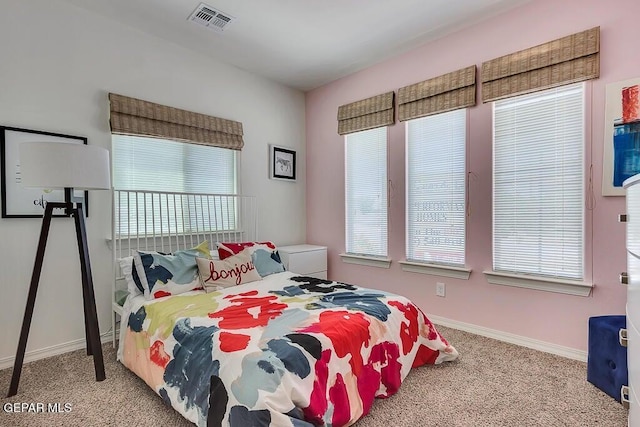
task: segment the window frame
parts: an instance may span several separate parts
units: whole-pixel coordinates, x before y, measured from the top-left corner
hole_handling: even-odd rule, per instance
[[[388,256],[389,244],[389,234],[388,230],[389,218],[389,178],[388,174],[389,170],[389,126],[382,126],[375,128],[369,129],[344,135],[344,150],[345,180],[344,179],[345,203],[344,215],[345,221],[345,252],[340,254],[342,260],[346,263],[356,264],[384,268],[389,268],[391,260]],[[348,153],[349,137],[359,133],[378,131],[384,132],[385,176],[385,187],[384,191],[385,201],[385,242],[386,240],[385,254],[381,255],[373,254],[350,252],[348,251],[349,233],[349,204],[348,183],[349,158]]]
[[[581,154],[582,162],[580,166],[581,174],[581,204],[582,226],[581,243],[582,247],[581,255],[582,277],[578,279],[541,275],[517,271],[496,270],[495,263],[495,221],[496,213],[494,206],[496,201],[495,192],[495,161],[496,151],[495,146],[496,124],[496,101],[492,102],[492,226],[492,268],[483,272],[489,283],[500,285],[512,286],[580,296],[588,296],[593,288],[593,284],[586,281],[589,269],[587,251],[589,245],[587,233],[588,221],[585,205],[586,177],[585,171],[588,155],[587,144],[590,137],[587,132],[587,112],[588,108],[587,101],[588,89],[585,82],[571,84],[571,86],[580,87],[581,93],[582,121],[582,135]],[[535,95],[540,95],[564,88],[569,85],[529,94],[521,95],[525,97]]]
[[[150,207],[161,202],[160,200],[144,196],[142,209],[138,207],[139,201],[135,201],[132,205],[129,195],[136,192],[159,195],[160,197],[165,196],[164,202],[166,207],[172,206],[168,195],[173,195],[174,201],[177,196],[182,204],[182,195],[186,195],[193,203],[191,196],[200,197],[201,202],[203,196],[220,196],[231,201],[234,196],[238,196],[241,194],[240,187],[240,163],[241,151],[226,148],[203,144],[197,144],[164,138],[153,138],[141,135],[126,135],[112,134],[111,143],[111,148],[112,152],[111,161],[112,184],[114,190],[118,190],[121,196],[126,198],[126,202],[118,201],[118,205],[121,210],[123,205],[130,206],[136,206],[134,212],[124,213],[129,219],[133,215],[141,215]],[[142,188],[121,188],[115,185],[116,178],[116,162],[117,156],[113,155],[117,149],[115,144],[125,144],[128,142],[135,142],[134,140],[126,141],[126,138],[141,138],[149,140],[154,143],[159,142],[159,143],[168,142],[174,144],[188,144],[180,148],[181,157],[180,162],[180,167],[183,172],[189,170],[188,156],[185,151],[193,145],[197,146],[201,149],[231,150],[233,157],[233,192],[225,193],[211,193],[195,188],[187,189],[183,187],[180,191],[172,189],[166,190],[161,190]],[[127,225],[127,233],[116,229],[116,235],[130,238],[138,237],[142,235],[147,236],[150,232],[144,229],[141,233],[135,220],[135,232],[131,232],[131,226]],[[221,229],[228,233],[234,233],[239,231],[238,225],[239,221],[237,208],[234,204],[230,227]],[[177,235],[184,236],[189,236],[200,231],[210,231],[204,224],[202,230],[197,230],[185,229],[177,231]],[[184,212],[181,204],[179,210],[182,215],[190,210],[197,211],[197,206],[192,207],[188,206],[184,207]],[[171,212],[167,209],[166,214],[167,221],[171,221]],[[122,140],[115,142],[117,138],[122,138]],[[178,205],[172,208],[175,211]],[[217,229],[218,225],[212,228]]]
[[[464,279],[468,279],[472,270],[466,267],[466,249],[467,219],[466,210],[467,196],[468,142],[468,130],[469,112],[467,107],[409,120],[405,124],[405,241],[405,260],[400,262],[404,271]],[[462,200],[455,203],[463,203],[463,224],[462,236],[463,240],[462,259],[461,263],[448,262],[433,260],[416,259],[409,256],[411,250],[410,246],[412,238],[410,232],[412,227],[411,220],[412,213],[410,192],[411,170],[409,162],[411,137],[410,126],[418,121],[426,122],[447,115],[451,115],[460,114],[455,119],[463,118],[462,129],[456,129],[463,132],[463,144],[462,153],[457,153],[458,155],[462,154],[462,164],[464,168],[461,178],[463,187]],[[426,143],[422,140],[421,144]]]

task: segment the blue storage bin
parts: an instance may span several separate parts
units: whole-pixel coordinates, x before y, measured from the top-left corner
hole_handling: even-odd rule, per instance
[[[589,317],[587,380],[617,401],[621,401],[621,387],[628,384],[627,355],[627,348],[619,344],[619,329],[626,329],[626,315],[609,315],[606,316]]]

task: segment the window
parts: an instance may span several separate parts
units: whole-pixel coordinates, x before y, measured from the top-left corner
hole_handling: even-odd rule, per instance
[[[493,271],[581,281],[584,275],[583,256],[584,198],[584,84],[580,83],[494,102],[493,250]]]
[[[236,150],[215,147],[155,138],[119,135],[112,135],[112,148],[113,182],[114,188],[121,190],[140,190],[174,192],[232,194],[237,193],[237,181]]]
[[[345,188],[346,200],[346,252],[350,254],[383,257],[387,257],[387,127],[381,127],[345,135],[346,184]]]
[[[406,127],[406,216],[406,260],[438,264],[461,266],[465,265],[465,192],[466,108],[434,115],[408,121]]]
[[[237,193],[237,183],[236,150],[215,147],[155,138],[118,135],[112,135],[112,163],[114,188],[118,190],[129,190],[159,192],[232,195]],[[175,224],[174,230],[178,233],[187,233],[195,230],[183,230],[180,218],[191,216],[190,223],[202,232],[210,229],[230,231],[237,228],[237,212],[239,207],[235,198],[227,196],[203,196],[147,195],[141,194],[136,197],[133,193],[121,192],[116,204],[119,228],[116,232],[120,235],[152,234],[160,230],[161,224]],[[215,211],[216,224],[204,223],[204,218],[211,216]],[[153,212],[159,212],[160,220],[154,224]]]

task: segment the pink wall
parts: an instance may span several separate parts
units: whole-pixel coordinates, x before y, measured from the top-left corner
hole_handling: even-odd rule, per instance
[[[604,102],[606,84],[640,76],[640,57],[637,53],[640,31],[637,19],[640,14],[640,3],[636,0],[617,0],[606,2],[599,0],[536,0],[493,19],[448,36],[387,61],[309,92],[306,98],[307,178],[307,242],[329,246],[329,276],[333,279],[404,294],[420,306],[426,313],[582,350],[587,349],[587,322],[591,315],[624,314],[627,289],[618,283],[618,273],[625,270],[624,225],[617,223],[617,214],[624,211],[624,197],[601,197]],[[462,280],[404,272],[396,261],[404,260],[404,192],[405,176],[404,123],[397,123],[389,128],[389,176],[394,185],[389,214],[389,255],[394,261],[389,270],[343,263],[338,255],[344,251],[344,153],[343,138],[337,134],[336,108],[340,105],[388,91],[474,64],[480,68],[483,61],[591,28],[601,26],[601,77],[587,84],[587,148],[593,142],[593,177],[596,208],[587,212],[586,248],[587,280],[597,284],[591,297],[580,297],[488,284],[482,271],[492,267],[491,250],[491,145],[491,104],[479,104],[469,110],[469,170],[478,177],[471,182],[470,201],[471,214],[467,230],[467,266],[473,269],[470,280]],[[447,283],[446,298],[435,297],[436,281]],[[588,164],[585,168],[585,180],[589,169]]]

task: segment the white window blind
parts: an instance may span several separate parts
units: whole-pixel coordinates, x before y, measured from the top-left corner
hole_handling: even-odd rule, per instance
[[[580,83],[495,102],[494,107],[493,248],[494,270],[568,279],[583,279],[584,182],[584,84]]]
[[[466,108],[434,115],[408,121],[406,135],[407,206],[406,211],[406,260],[461,266],[465,265],[465,190]]]
[[[119,135],[112,135],[112,160],[114,188],[121,190],[138,190],[195,193],[235,194],[237,191],[236,150],[153,138]]]
[[[387,257],[387,127],[372,129],[345,135],[346,203],[346,252],[352,254]]]
[[[237,190],[236,154],[235,150],[147,137],[112,135],[112,153],[113,187],[118,190],[127,190],[178,193],[203,194],[236,194]],[[237,228],[237,212],[236,199],[232,197],[177,196],[173,194],[155,195],[137,194],[121,191],[116,204],[119,228],[116,232],[120,235],[137,235],[158,233],[163,223],[166,231],[172,224],[176,233],[188,233],[196,230],[182,230],[182,221],[177,218],[192,217],[189,223],[196,226],[199,231],[216,230],[233,230]],[[212,213],[216,213],[213,225],[204,221]],[[155,219],[154,212],[158,212],[159,220]]]

